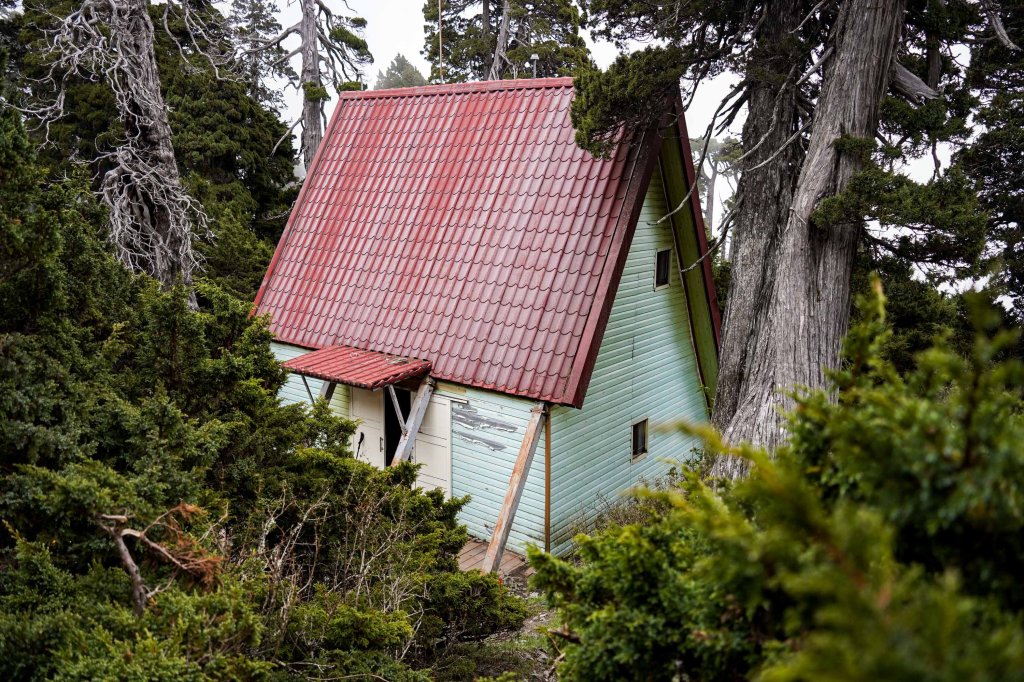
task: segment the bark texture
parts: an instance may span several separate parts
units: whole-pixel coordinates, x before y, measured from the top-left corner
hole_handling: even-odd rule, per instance
[[[301,120],[302,133],[301,140],[304,167],[308,170],[323,138],[324,131],[323,112],[323,97],[325,90],[321,73],[318,34],[318,6],[316,0],[301,0],[302,15],[299,30],[301,41],[301,82],[303,86],[303,108]]]
[[[56,101],[40,113],[47,122],[63,116],[64,92],[72,78],[103,79],[111,88],[125,132],[124,141],[101,157],[108,171],[103,175],[99,195],[109,210],[108,224],[110,239],[121,262],[134,269],[147,272],[167,287],[179,283],[190,285],[199,260],[193,242],[195,232],[206,233],[206,217],[197,203],[185,192],[175,160],[167,109],[162,96],[154,48],[154,29],[146,0],[87,0],[61,20],[50,36],[51,80],[57,91]]]
[[[826,371],[836,367],[849,320],[850,282],[855,254],[863,226],[859,220],[818,227],[810,219],[821,199],[842,192],[861,164],[858,153],[844,152],[835,144],[844,136],[873,139],[878,123],[879,105],[887,88],[904,19],[905,0],[846,0],[840,8],[831,38],[835,53],[827,66],[817,106],[807,152],[777,246],[774,277],[765,284],[770,287],[770,303],[754,334],[754,344],[748,348],[747,362],[735,409],[724,434],[729,442],[747,441],[772,449],[783,441],[782,412],[793,404],[785,393],[797,388],[823,388]],[[712,467],[712,475],[734,478],[746,474],[748,461],[721,457]]]
[[[726,430],[735,412],[747,373],[748,362],[759,332],[765,327],[776,263],[777,245],[796,183],[804,152],[798,144],[791,144],[772,160],[771,156],[783,147],[799,126],[796,79],[802,64],[808,57],[793,54],[789,39],[803,18],[807,3],[800,0],[773,0],[754,38],[757,45],[751,59],[748,110],[742,135],[744,159],[736,192],[737,204],[734,208],[733,241],[731,247],[731,286],[724,318],[718,386],[714,404],[713,423],[722,431]]]
[[[500,80],[504,68],[508,61],[506,54],[510,32],[510,21],[511,13],[510,0],[503,0],[502,12],[495,44],[495,50],[491,62],[490,71],[486,80]]]

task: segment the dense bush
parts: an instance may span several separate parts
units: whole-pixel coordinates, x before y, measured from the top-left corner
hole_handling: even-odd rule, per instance
[[[265,321],[249,317],[250,306],[209,280],[195,286],[195,311],[185,290],[166,291],[114,263],[100,237],[102,215],[80,177],[47,183],[13,110],[0,108],[0,572],[0,679],[150,680],[340,679],[349,676],[418,681],[456,645],[520,625],[525,610],[493,576],[460,573],[456,556],[468,537],[455,518],[463,502],[413,488],[415,468],[410,464],[381,471],[352,459],[347,447],[354,426],[319,404],[310,409],[281,405],[275,395],[286,377],[271,353]]]
[[[1000,359],[1000,350],[1016,342],[1016,334],[991,329],[995,312],[978,309],[975,322],[981,331],[967,358],[940,345],[918,356],[916,368],[902,377],[883,356],[889,339],[880,294],[848,341],[845,369],[834,377],[838,403],[821,394],[801,395],[789,422],[790,444],[772,458],[750,447],[727,448],[712,431],[700,430],[709,453],[751,458],[757,464],[750,478],[733,485],[705,482],[692,470],[675,491],[647,493],[656,498],[646,509],[665,511],[641,524],[613,527],[579,541],[579,565],[537,554],[531,558],[538,569],[536,582],[559,609],[564,627],[553,636],[564,659],[558,670],[561,679],[822,680],[1024,680],[1021,567],[1024,556],[1024,417],[1021,413],[1024,369],[1019,361]]]

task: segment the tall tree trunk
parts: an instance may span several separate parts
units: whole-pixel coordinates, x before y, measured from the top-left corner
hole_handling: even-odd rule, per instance
[[[818,227],[811,222],[812,213],[822,199],[842,192],[862,163],[858,153],[840,150],[835,143],[845,136],[873,139],[877,127],[879,107],[888,85],[895,50],[904,22],[905,0],[846,0],[840,9],[833,32],[834,56],[826,68],[807,153],[779,242],[768,314],[756,335],[737,406],[724,434],[729,442],[747,441],[772,449],[783,440],[782,410],[793,406],[785,392],[802,387],[816,389],[825,386],[825,372],[838,365],[842,340],[848,326],[852,267],[863,225],[858,221]],[[746,473],[748,462],[722,457],[713,466],[712,475],[736,477]]]
[[[734,212],[730,291],[724,318],[718,385],[714,403],[713,422],[722,432],[727,428],[736,410],[758,333],[765,326],[775,269],[777,245],[796,183],[803,153],[799,145],[792,144],[776,157],[771,159],[799,127],[796,76],[810,57],[801,50],[795,53],[792,35],[807,12],[807,2],[800,0],[775,0],[769,4],[755,37],[756,47],[750,61],[757,64],[757,76],[751,76],[748,111],[742,134],[744,158],[735,195],[738,199]]]
[[[497,80],[501,78],[504,71],[504,63],[508,61],[506,54],[509,38],[509,27],[511,11],[510,4],[510,0],[503,0],[502,7],[502,15],[500,20],[499,29],[495,44],[494,54],[491,63],[491,67],[487,80]]]
[[[482,0],[481,18],[482,28],[488,44],[491,42],[492,36],[490,5],[489,0]],[[482,66],[482,72],[480,76],[482,80],[486,79],[490,72],[493,61],[493,49],[490,56]]]
[[[111,240],[121,261],[133,268],[145,271],[166,287],[181,283],[190,287],[198,261],[193,244],[193,219],[198,218],[202,229],[205,217],[183,188],[172,145],[167,109],[162,96],[154,48],[154,29],[145,0],[122,0],[109,4],[108,27],[112,37],[112,46],[100,45],[97,49],[110,50],[112,67],[107,71],[126,132],[126,141],[106,158],[113,167],[103,175],[100,192],[108,209]],[[75,49],[88,50],[97,47],[82,40]]]
[[[308,170],[323,137],[323,108],[324,86],[321,74],[318,37],[317,14],[318,9],[316,0],[301,0],[302,17],[300,22],[301,50],[301,81],[303,88],[302,134],[301,143],[304,167]]]

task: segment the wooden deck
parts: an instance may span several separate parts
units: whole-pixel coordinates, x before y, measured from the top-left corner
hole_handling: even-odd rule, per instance
[[[505,578],[509,577],[526,578],[533,574],[533,569],[528,565],[525,557],[505,549],[498,570],[499,576]],[[477,539],[470,539],[462,549],[459,555],[459,568],[464,571],[475,570],[480,570],[486,551],[488,543]]]

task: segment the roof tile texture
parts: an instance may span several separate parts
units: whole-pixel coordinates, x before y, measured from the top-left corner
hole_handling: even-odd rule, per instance
[[[626,229],[627,177],[635,160],[625,144],[608,160],[596,159],[576,146],[569,115],[572,79],[536,79],[344,94],[340,101],[256,301],[257,313],[271,315],[271,329],[279,340],[314,349],[340,345],[430,361],[436,378],[557,403],[573,403],[586,351],[584,336],[602,306],[616,230]]]
[[[430,362],[394,356],[382,353],[357,349],[345,346],[332,346],[299,356],[282,364],[285,368],[304,375],[368,389],[375,389],[400,382],[405,379],[425,375],[430,371]]]

